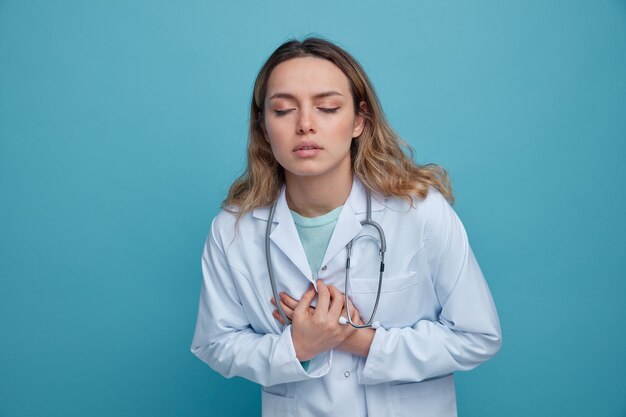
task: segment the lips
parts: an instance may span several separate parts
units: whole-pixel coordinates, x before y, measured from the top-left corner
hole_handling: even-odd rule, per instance
[[[311,150],[322,149],[314,142],[303,142],[299,144],[294,148],[294,152],[302,150]]]
[[[302,142],[297,145],[293,150],[295,155],[300,158],[309,158],[318,155],[322,148],[314,142],[310,141]]]

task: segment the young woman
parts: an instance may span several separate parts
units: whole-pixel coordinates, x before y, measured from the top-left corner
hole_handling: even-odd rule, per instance
[[[453,198],[446,171],[435,165],[418,166],[403,152],[403,142],[388,125],[371,84],[362,68],[346,51],[323,39],[284,42],[267,60],[256,79],[251,107],[247,170],[232,186],[221,213],[214,219],[202,257],[203,282],[192,352],[225,377],[240,376],[263,385],[262,406],[264,416],[456,416],[456,402],[453,372],[472,369],[495,354],[501,346],[500,327],[494,303],[460,221],[450,206]]]

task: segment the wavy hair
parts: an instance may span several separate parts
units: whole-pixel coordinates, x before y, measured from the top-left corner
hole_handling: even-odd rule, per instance
[[[255,208],[272,204],[277,198],[285,179],[284,171],[274,157],[269,143],[265,138],[263,122],[267,83],[273,69],[281,63],[294,58],[313,57],[328,60],[337,66],[348,78],[356,112],[361,112],[365,119],[365,125],[362,134],[351,143],[351,162],[354,175],[371,191],[387,196],[401,197],[411,204],[413,197],[425,198],[430,186],[434,187],[453,205],[454,199],[447,170],[435,164],[418,165],[413,161],[413,149],[394,132],[384,114],[373,87],[365,72],[357,61],[342,48],[324,39],[310,37],[300,41],[294,40],[283,43],[270,56],[257,75],[251,101],[246,171],[232,185],[222,207],[237,214],[238,218]],[[365,109],[360,107],[361,101],[366,103]]]

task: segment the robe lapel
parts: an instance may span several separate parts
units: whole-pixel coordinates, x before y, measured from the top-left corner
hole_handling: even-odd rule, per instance
[[[358,235],[363,227],[350,206],[346,204],[342,209],[325,253],[322,263],[324,266],[341,251],[352,239]]]
[[[284,186],[278,198],[274,219],[274,222],[278,223],[271,233],[270,238],[276,245],[302,273],[309,281],[313,282],[311,269],[309,264],[294,223],[292,215],[286,202],[285,191]],[[278,267],[279,263],[274,262],[274,268]],[[280,271],[276,271],[276,275],[280,274]]]
[[[350,194],[340,214],[323,259],[322,265],[325,265],[332,259],[353,239],[358,236],[363,228],[360,222],[366,218],[367,195],[364,186],[355,178],[352,185]],[[372,212],[381,211],[384,207],[378,200],[376,196],[373,196],[372,203]]]

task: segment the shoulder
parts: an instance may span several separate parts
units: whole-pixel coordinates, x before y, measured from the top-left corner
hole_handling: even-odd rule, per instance
[[[449,203],[439,190],[433,187],[429,187],[425,197],[418,196],[414,196],[410,203],[405,199],[398,197],[389,197],[385,198],[383,204],[386,208],[400,213],[404,212],[410,215],[416,215],[423,218],[435,217],[441,214],[442,211],[452,210],[452,209]]]
[[[221,209],[219,213],[212,220],[209,236],[212,239],[223,248],[227,248],[241,236],[248,236],[254,230],[258,229],[260,225],[258,219],[255,218],[253,210],[238,217],[239,212],[238,207],[233,207],[229,206]]]
[[[420,200],[417,208],[424,220],[424,231],[426,239],[430,240],[448,242],[453,236],[465,236],[466,234],[464,227],[459,217],[449,202],[440,191],[430,186],[428,194],[425,198]]]
[[[442,211],[452,210],[452,207],[440,191],[433,187],[429,187],[426,197],[422,198],[414,198],[414,204],[416,208],[426,215],[432,215],[441,214]]]
[[[420,230],[425,239],[429,239],[436,235],[440,235],[446,232],[450,227],[458,222],[458,218],[452,207],[448,201],[440,191],[433,187],[429,187],[426,197],[416,196],[413,197],[410,203],[407,200],[397,197],[386,198],[384,203],[386,210],[396,221],[413,230]]]
[[[225,209],[223,207],[216,216],[212,219],[211,230],[213,234],[217,233],[222,234],[226,232],[230,229],[234,227],[237,221],[237,211],[231,210],[228,208]]]

